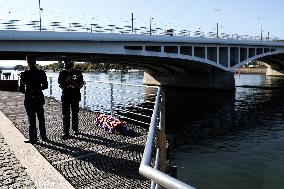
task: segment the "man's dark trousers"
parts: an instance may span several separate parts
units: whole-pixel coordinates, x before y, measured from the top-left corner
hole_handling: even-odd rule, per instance
[[[28,117],[30,126],[29,129],[29,133],[30,141],[37,141],[37,135],[36,120],[36,116],[37,114],[39,125],[40,135],[42,139],[46,139],[45,119],[44,116],[44,110],[43,106],[37,106],[33,104],[31,105],[25,105],[26,110]]]
[[[69,136],[70,124],[70,107],[72,111],[72,128],[74,132],[78,132],[78,120],[79,104],[79,100],[75,99],[71,97],[64,96],[63,98],[62,96],[62,106],[63,124],[63,129],[64,135]]]

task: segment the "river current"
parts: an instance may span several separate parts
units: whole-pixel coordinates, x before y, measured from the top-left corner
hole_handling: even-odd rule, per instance
[[[284,95],[284,78],[280,77],[270,77],[263,75],[248,75],[243,74],[235,76],[236,90],[234,94],[226,94],[207,91],[204,95],[204,91],[183,91],[183,97],[179,97],[179,101],[183,101],[181,106],[171,103],[181,108],[177,112],[175,106],[169,114],[174,116],[175,121],[170,121],[173,128],[171,133],[174,133],[173,143],[170,152],[171,163],[177,166],[177,177],[185,182],[194,186],[200,189],[280,189],[284,187]],[[173,96],[175,92],[171,92]],[[176,117],[173,112],[176,112]]]

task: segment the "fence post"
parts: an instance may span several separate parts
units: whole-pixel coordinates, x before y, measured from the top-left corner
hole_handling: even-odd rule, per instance
[[[164,90],[161,86],[161,95],[160,108],[159,125],[159,132],[158,132],[160,136],[158,137],[159,139],[158,144],[159,142],[160,154],[160,163],[159,161],[160,169],[163,172],[167,171],[166,170],[166,142],[165,125],[165,95]]]
[[[53,80],[52,82],[52,77],[50,77],[50,95],[51,97],[53,92],[52,89],[52,84]]]
[[[84,81],[84,97],[83,95],[84,103],[84,108],[86,108],[86,96],[87,98],[86,93],[87,93],[86,88],[86,81]]]
[[[112,117],[113,115],[113,83],[110,83],[110,90],[111,88],[110,95],[110,111]]]

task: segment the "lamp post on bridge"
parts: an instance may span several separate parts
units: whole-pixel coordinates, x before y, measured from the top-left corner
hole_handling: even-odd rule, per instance
[[[150,18],[150,35],[152,35],[152,20],[155,18]]]
[[[216,37],[219,38],[219,21],[217,20],[219,20],[217,16],[216,32]],[[221,9],[214,8],[216,9],[213,10],[219,13],[221,12]]]
[[[91,27],[91,34],[93,31],[93,26],[92,28],[93,24],[94,16],[91,20],[91,25],[90,23]]]
[[[262,20],[261,22],[262,18],[259,17],[256,19],[260,21],[260,38],[261,42],[263,39],[263,31],[264,33],[262,26]]]
[[[219,38],[219,25],[217,21],[216,31],[217,29],[216,33],[216,37]]]
[[[135,19],[133,13],[131,13],[131,25],[132,35],[134,31],[134,21]]]
[[[261,33],[260,36],[260,40],[263,41],[263,32],[264,32],[262,27],[262,23],[261,26],[261,31],[260,29]]]
[[[39,21],[40,27],[39,25],[40,29],[39,27],[40,31],[42,30],[42,26],[41,15],[41,11],[43,11],[43,9],[41,7],[40,0],[39,1]]]

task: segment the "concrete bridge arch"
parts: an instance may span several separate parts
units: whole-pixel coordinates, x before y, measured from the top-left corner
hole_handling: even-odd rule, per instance
[[[284,49],[284,44],[282,43],[229,39],[194,38],[175,36],[153,36],[141,35],[101,34],[62,32],[35,32],[13,31],[0,31],[0,59],[25,59],[26,53],[34,53],[42,60],[58,60],[68,56],[80,61],[105,62],[135,65],[141,67],[149,74],[163,85],[168,85],[189,87],[219,89],[231,90],[234,89],[234,83],[233,70],[238,67],[252,60],[265,60],[269,64],[278,65],[282,66],[282,56]]]

